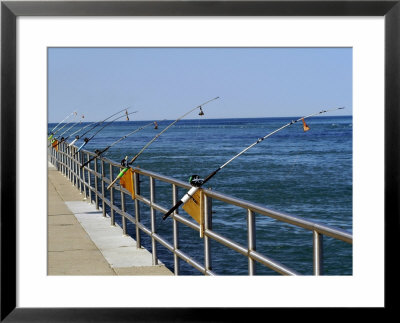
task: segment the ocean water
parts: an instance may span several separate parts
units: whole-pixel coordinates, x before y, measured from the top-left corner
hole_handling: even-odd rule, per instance
[[[307,119],[310,131],[304,133],[301,122],[288,127],[258,144],[224,168],[204,186],[219,192],[263,205],[265,207],[352,232],[352,116],[333,117],[321,116]],[[295,118],[210,119],[198,117],[190,120],[181,120],[163,134],[139,157],[134,165],[164,175],[185,181],[194,173],[203,178],[255,141]],[[256,215],[256,250],[261,253],[305,275],[312,275],[312,232],[281,223],[261,215]],[[213,230],[245,246],[247,241],[246,211],[213,200]],[[324,236],[324,275],[352,275],[352,245]],[[212,270],[218,275],[248,275],[247,257],[211,241]],[[118,162],[128,155],[130,159],[149,141],[174,120],[159,122],[158,131],[150,126],[115,145],[104,156]],[[149,121],[112,122],[86,145],[85,149],[91,151],[104,148]],[[204,241],[193,231],[179,224],[180,248],[200,263],[204,263]],[[172,243],[172,222],[169,218],[163,222],[161,213],[156,212],[156,231]],[[161,184],[157,186],[156,201],[168,209],[171,205],[171,189]],[[159,259],[173,270],[173,256],[162,246],[157,243]],[[195,269],[181,260],[180,275],[202,275]],[[257,263],[256,269],[257,275],[276,275],[273,271]],[[141,209],[141,220],[150,227],[150,216],[146,207]],[[141,194],[149,197],[149,183],[143,178]],[[146,248],[151,249],[151,240],[143,232],[141,241]],[[128,212],[134,215],[134,203],[126,198]],[[135,227],[130,223],[127,230],[135,238]],[[56,124],[49,124],[50,130]],[[186,192],[179,191],[181,197]],[[75,144],[81,145],[81,140]],[[115,194],[116,200],[120,194]],[[180,214],[186,213],[180,209]],[[121,221],[117,215],[117,222]]]

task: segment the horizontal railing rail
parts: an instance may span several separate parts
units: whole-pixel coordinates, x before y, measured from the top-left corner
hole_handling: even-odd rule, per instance
[[[81,161],[87,161],[91,158],[96,157],[94,153],[84,150],[77,152],[77,146],[69,147],[64,141],[55,148],[49,147],[49,160],[60,171],[88,198],[90,203],[95,203],[97,209],[101,208],[104,216],[110,216],[111,225],[115,225],[115,214],[121,216],[123,232],[127,235],[127,220],[134,225],[137,248],[142,248],[142,233],[146,234],[151,240],[151,252],[153,256],[153,265],[159,264],[157,245],[162,245],[173,257],[173,269],[176,276],[180,274],[180,260],[184,261],[197,270],[205,275],[217,275],[212,269],[211,257],[212,253],[211,240],[248,258],[248,275],[256,275],[255,264],[258,263],[282,275],[300,275],[297,271],[261,253],[256,250],[256,228],[255,215],[261,215],[312,232],[313,256],[313,275],[323,275],[323,237],[326,236],[352,245],[352,234],[344,230],[336,228],[266,208],[261,205],[240,199],[208,189],[203,189],[204,215],[204,221],[202,225],[187,218],[175,211],[172,215],[172,242],[157,232],[156,223],[156,212],[166,213],[170,207],[177,202],[178,188],[186,190],[192,188],[189,184],[173,178],[140,168],[134,168],[133,179],[135,190],[132,213],[127,208],[126,196],[130,196],[130,192],[117,183],[111,187],[108,193],[106,188],[116,175],[115,171],[120,171],[121,165],[105,157],[100,156],[96,158],[81,169]],[[247,245],[241,244],[213,230],[212,225],[213,199],[240,208],[245,212],[247,219]],[[180,245],[181,241],[178,227],[178,223],[192,230],[199,232],[204,241],[204,260],[200,261],[183,251]],[[170,185],[172,189],[172,198],[167,206],[159,204],[155,199],[157,182]],[[143,177],[149,179],[149,197],[141,194]],[[143,206],[149,210],[149,214],[143,219],[141,210]],[[116,204],[115,192],[119,192],[119,198]],[[106,214],[106,208],[109,208],[109,214]]]

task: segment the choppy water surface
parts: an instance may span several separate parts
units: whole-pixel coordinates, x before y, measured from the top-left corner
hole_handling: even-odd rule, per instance
[[[262,142],[231,163],[206,184],[207,188],[242,199],[257,203],[269,208],[352,232],[352,117],[316,117],[306,120],[311,130],[304,133],[301,124],[296,124],[281,131]],[[259,138],[289,122],[289,118],[229,119],[199,119],[181,120],[158,138],[137,160],[136,166],[171,177],[185,181],[194,173],[204,177]],[[257,239],[256,250],[303,274],[312,274],[312,232],[284,224],[260,215],[256,215]],[[243,244],[247,244],[246,211],[214,200],[213,205],[213,230]],[[324,237],[324,270],[327,275],[352,275],[352,245]],[[212,270],[221,275],[248,275],[248,259],[212,241]],[[151,126],[129,137],[111,148],[105,156],[119,162],[127,155],[131,158],[150,140],[173,121],[160,121],[158,131]],[[102,131],[87,144],[86,149],[90,151],[103,148],[149,121],[114,122]],[[199,262],[204,263],[204,241],[194,232],[180,225],[180,248]],[[161,213],[156,213],[158,234],[165,236],[172,244],[172,223],[170,219],[163,221]],[[161,184],[157,188],[156,200],[166,208],[170,207],[171,190]],[[173,256],[163,247],[159,245],[158,256],[168,267],[173,268]],[[201,274],[182,261],[180,274],[195,275]],[[270,270],[257,264],[257,274],[275,274]],[[143,207],[141,211],[143,221],[150,226],[148,210]],[[142,193],[148,196],[148,181],[143,179]],[[147,236],[142,234],[143,244],[150,249],[151,243]],[[134,215],[134,205],[130,200],[127,207]],[[129,225],[128,230],[135,237],[134,225]],[[49,124],[50,130],[56,124]]]

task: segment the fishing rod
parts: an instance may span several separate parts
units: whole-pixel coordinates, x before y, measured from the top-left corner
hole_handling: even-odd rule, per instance
[[[131,135],[142,130],[150,125],[154,124],[151,121],[150,123],[143,126],[125,135],[102,150],[95,150],[96,155],[92,157],[87,161],[80,166],[81,169],[91,162],[91,161],[95,159],[101,155],[113,146],[121,141],[125,139]]]
[[[215,100],[219,98],[220,97],[216,97],[212,99],[205,102],[200,105],[197,106],[184,114],[174,121],[147,143],[129,162],[126,161],[127,157],[123,159],[121,164],[125,167],[124,168],[118,175],[110,184],[107,188],[108,189],[109,189],[114,185],[116,181],[122,177],[126,173],[129,168],[130,165],[140,156],[143,151],[163,133],[167,130],[177,122],[195,110],[200,108],[200,112],[199,115],[204,115],[204,114],[201,108],[206,104]]]
[[[213,177],[222,169],[234,160],[247,151],[259,143],[276,133],[293,124],[298,122],[302,120],[303,122],[304,131],[308,131],[309,128],[304,121],[307,118],[331,111],[335,111],[339,109],[344,109],[344,107],[334,108],[336,109],[327,110],[323,110],[298,119],[290,122],[262,137],[252,144],[244,149],[219,167],[208,175],[205,179],[200,179],[198,175],[192,175],[189,180],[192,187],[168,212],[163,215],[163,221],[181,205],[186,203],[196,192],[198,190]]]
[[[81,129],[79,129],[74,132],[68,135],[66,138],[62,137],[62,134],[60,135],[61,137],[56,146],[54,147],[58,147],[62,142],[66,142],[68,139],[68,138],[72,136],[79,131],[83,130]],[[78,124],[80,124],[84,121],[82,120],[78,122],[77,122],[67,130],[66,131],[65,130],[63,134],[70,130]],[[82,119],[86,116],[82,115]],[[71,146],[69,145],[68,145],[67,148]],[[52,142],[51,144],[53,144]]]
[[[95,122],[93,126],[80,136],[81,137],[85,136],[86,134],[94,129],[98,126],[100,125],[109,119],[118,114],[124,111],[125,111],[125,114],[127,114],[127,110],[131,107],[127,108],[125,108],[113,114],[102,121]]]
[[[54,138],[52,137],[66,126],[73,122],[73,120],[69,121],[71,122],[66,123],[60,128],[55,132],[51,134],[48,138],[49,139]],[[77,114],[77,112],[74,112],[75,116],[74,117],[74,120]]]
[[[67,138],[72,136],[77,133],[92,125],[96,123],[97,122],[93,122],[91,123],[90,123],[83,127],[79,129],[67,137]],[[79,138],[80,140],[80,136],[78,135],[77,134],[75,138],[69,145],[68,143],[68,147],[72,146]]]
[[[58,145],[62,142],[67,140],[71,135],[69,135],[69,136],[65,138],[62,136],[70,130],[77,125],[82,123],[82,121],[81,119],[81,121],[77,122],[76,122],[70,127],[57,137],[52,140],[52,143],[48,146],[50,147],[53,143],[54,140],[58,140],[57,146]],[[84,115],[82,115],[82,119],[85,117],[84,116]],[[60,140],[57,139],[60,138]]]
[[[89,138],[85,137],[84,140],[83,144],[78,148],[74,155],[74,156],[94,137],[101,131],[106,127],[108,126],[119,119],[126,117],[131,114],[137,113],[139,111],[133,111],[135,112],[126,113],[126,115],[123,115],[118,117],[114,119],[108,123],[107,123],[97,131],[90,137]],[[104,122],[103,120],[102,124]]]
[[[81,120],[79,121],[77,121],[70,127],[57,137],[60,137],[66,133],[70,130],[77,125],[81,124],[83,122],[84,116],[82,113]]]
[[[62,123],[66,120],[72,115],[77,112],[75,112],[75,111],[65,117],[62,121],[55,126],[50,132],[50,135],[48,139],[51,139],[53,137],[54,133],[53,133],[56,128]]]

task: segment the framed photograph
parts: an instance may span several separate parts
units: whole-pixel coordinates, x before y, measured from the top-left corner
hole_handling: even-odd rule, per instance
[[[1,1],[1,186],[1,320],[6,322],[37,321],[67,322],[104,321],[235,321],[239,311],[263,314],[265,310],[313,308],[369,308],[394,310],[396,304],[390,290],[398,284],[394,261],[398,253],[399,219],[399,118],[400,1],[166,1]],[[286,83],[292,91],[277,92],[271,82],[269,97],[285,99],[288,105],[295,105],[287,98],[294,93],[300,98],[308,84],[301,84],[299,73],[314,75],[311,70],[297,68],[306,59],[321,60],[320,68],[315,74],[332,73],[332,92],[340,93],[341,86],[351,88],[349,97],[338,99],[348,102],[352,140],[352,196],[349,201],[352,212],[351,226],[353,243],[350,267],[338,275],[282,277],[244,274],[217,277],[185,276],[165,277],[161,276],[53,275],[48,270],[47,193],[47,148],[48,124],[57,127],[72,102],[67,99],[69,85],[79,95],[83,83],[75,82],[68,64],[72,62],[86,73],[86,65],[91,63],[90,53],[94,51],[100,58],[104,50],[113,50],[118,61],[119,76],[112,73],[113,79],[123,79],[121,66],[134,56],[121,56],[120,51],[143,49],[143,61],[157,63],[160,58],[174,57],[174,63],[184,71],[190,68],[190,60],[199,56],[199,48],[206,61],[214,60],[214,73],[204,61],[191,71],[190,77],[208,82],[204,72],[215,76],[212,85],[225,83],[237,93],[242,85],[226,67],[217,70],[227,76],[216,78],[216,64],[227,59],[242,66],[243,71],[249,66],[238,51],[251,49],[252,68],[263,63],[261,50],[278,49],[267,58],[287,65],[286,70],[292,72],[276,80],[282,89]],[[322,63],[322,56],[327,60],[342,60],[350,79],[341,79],[339,71],[327,68]],[[105,89],[101,83],[113,80],[97,80],[90,97],[96,102],[96,93]],[[240,101],[236,107],[232,99],[227,104],[231,106],[232,119],[239,115],[238,106],[246,106],[246,102]],[[197,95],[186,87],[189,78],[175,85],[193,96]],[[135,86],[143,90],[139,100],[152,99],[138,80]],[[56,100],[64,106],[57,116],[50,107]],[[310,83],[316,97],[326,88]],[[161,118],[171,119],[165,109],[160,111]],[[151,110],[145,110],[143,120],[150,120]],[[172,78],[165,77],[157,82],[174,82]],[[304,132],[308,130],[307,121],[299,119],[304,127]],[[157,83],[141,80],[154,89]],[[57,86],[60,94],[56,99],[53,88]],[[119,93],[130,91],[127,85]],[[174,71],[165,69],[165,74],[170,75]],[[258,90],[255,77],[254,95]],[[218,54],[221,49],[225,50],[223,57]],[[109,102],[117,102],[114,95]],[[333,120],[328,126],[335,127]]]

